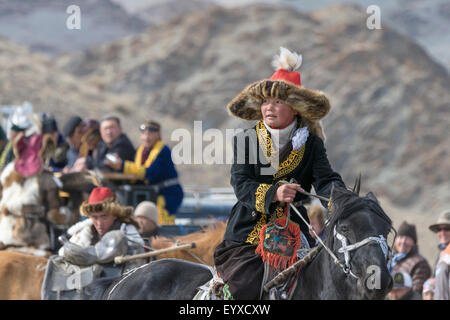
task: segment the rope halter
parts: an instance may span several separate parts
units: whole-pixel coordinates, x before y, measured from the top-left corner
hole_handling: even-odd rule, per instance
[[[356,243],[348,245],[348,242],[346,237],[336,231],[336,225],[333,231],[334,235],[341,243],[342,247],[338,249],[338,252],[344,254],[344,258],[345,264],[344,272],[348,273],[354,277],[358,278],[351,270],[350,260],[350,256],[349,252],[357,249],[368,244],[373,242],[377,243],[380,247],[382,251],[387,262],[387,266],[389,270],[389,268],[391,261],[393,255],[392,250],[389,246],[386,238],[382,235],[376,236],[372,236],[364,239]]]

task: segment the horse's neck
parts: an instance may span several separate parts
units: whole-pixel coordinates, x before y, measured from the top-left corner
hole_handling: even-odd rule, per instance
[[[309,265],[308,265],[300,272],[297,286],[291,299],[298,300],[322,300],[347,299],[350,294],[349,290],[351,290],[346,281],[344,272],[336,266],[326,251],[322,249]]]
[[[161,249],[167,248],[173,246],[175,242],[174,239],[171,239],[164,236],[156,236],[158,237],[151,238],[151,247],[156,250]]]

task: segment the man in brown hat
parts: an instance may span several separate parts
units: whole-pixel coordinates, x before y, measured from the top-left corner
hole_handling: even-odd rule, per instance
[[[397,236],[394,245],[395,255],[392,262],[392,273],[400,271],[408,273],[411,277],[413,282],[412,289],[418,293],[422,293],[423,284],[431,275],[431,269],[428,263],[424,257],[420,255],[417,243],[417,234],[415,225],[409,224],[405,221],[399,227]]]
[[[445,210],[441,212],[435,224],[430,225],[429,228],[432,232],[436,233],[439,241],[438,248],[440,253],[447,247],[450,242],[450,210]],[[439,254],[434,265],[434,270],[433,274],[435,274],[436,268],[437,263],[439,259]]]

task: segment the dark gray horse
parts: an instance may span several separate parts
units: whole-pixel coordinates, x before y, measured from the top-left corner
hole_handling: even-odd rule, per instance
[[[341,265],[336,264],[334,260],[326,250],[322,249],[309,265],[304,266],[300,271],[297,284],[292,295],[292,299],[383,299],[392,287],[392,279],[388,270],[388,252],[385,239],[392,228],[392,222],[379,205],[377,200],[371,192],[364,197],[359,197],[356,193],[343,189],[337,189],[332,192],[332,214],[327,224],[327,239],[325,244],[339,258]],[[91,285],[87,291],[89,295],[85,298],[104,299],[192,299],[199,287],[211,279],[211,273],[209,269],[202,265],[175,259],[162,259],[145,265],[118,279],[105,279]],[[350,250],[346,262],[344,254],[338,250],[345,246]],[[342,267],[347,266],[346,273]],[[255,282],[256,287],[262,285]]]

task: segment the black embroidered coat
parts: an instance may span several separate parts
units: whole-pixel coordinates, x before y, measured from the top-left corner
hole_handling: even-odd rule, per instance
[[[310,192],[312,185],[319,195],[329,197],[333,182],[337,186],[345,186],[340,175],[333,171],[328,160],[322,139],[315,135],[310,133],[306,142],[300,149],[292,150],[286,160],[280,163],[277,171],[273,169],[273,174],[266,174],[269,168],[271,144],[271,137],[261,120],[255,127],[245,130],[234,137],[234,160],[231,170],[231,184],[234,189],[238,202],[234,206],[230,215],[224,239],[258,245],[260,230],[270,219],[274,213],[279,217],[283,214],[283,209],[279,202],[271,202],[279,186],[278,182],[282,180],[289,181],[292,177],[299,183],[304,190]],[[302,232],[309,238],[308,228],[292,210],[291,218],[294,222],[298,223]],[[306,199],[305,195],[297,193],[294,203]],[[306,210],[301,204],[298,208],[308,222]],[[254,146],[259,145],[260,150]]]

